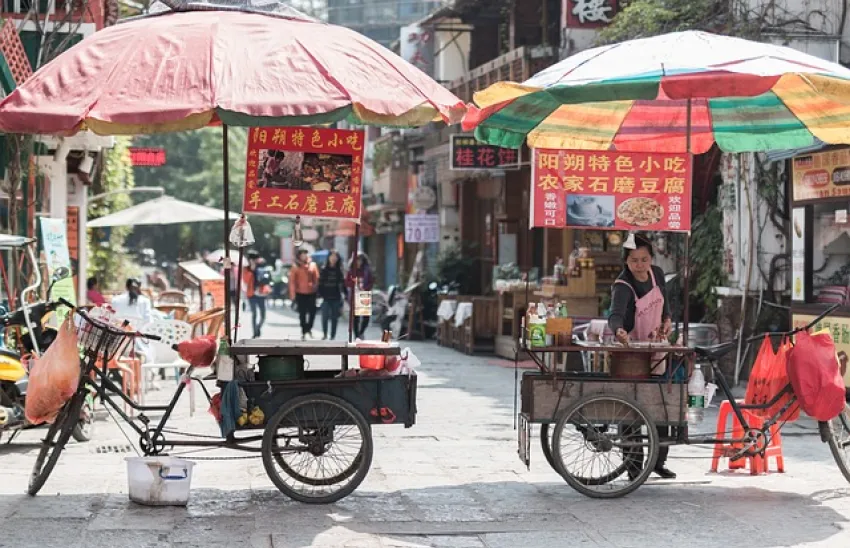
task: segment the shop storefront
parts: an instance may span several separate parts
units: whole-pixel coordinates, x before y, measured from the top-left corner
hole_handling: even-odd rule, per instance
[[[850,223],[847,218],[850,207],[850,148],[836,148],[797,156],[792,161],[793,178],[791,235],[792,253],[792,319],[795,327],[807,324],[827,307],[837,303],[841,305],[817,327],[830,330],[836,345],[846,386],[850,387],[850,371],[847,364],[850,353]]]

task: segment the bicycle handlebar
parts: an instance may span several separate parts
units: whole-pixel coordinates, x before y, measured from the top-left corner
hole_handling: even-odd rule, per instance
[[[754,342],[766,336],[774,337],[777,336],[791,336],[800,332],[809,330],[830,314],[835,310],[840,307],[840,304],[834,304],[827,309],[815,318],[808,324],[802,327],[799,327],[787,332],[767,332],[748,338],[746,342]]]

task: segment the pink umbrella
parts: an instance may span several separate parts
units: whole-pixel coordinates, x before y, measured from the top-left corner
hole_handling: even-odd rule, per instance
[[[348,120],[357,124],[419,126],[437,119],[458,123],[466,110],[462,101],[418,69],[367,37],[345,28],[319,22],[288,7],[273,3],[273,13],[257,13],[257,8],[239,6],[250,11],[234,11],[232,6],[187,5],[131,20],[97,32],[47,64],[0,103],[0,130],[10,133],[70,134],[85,128],[100,134],[137,134],[194,129],[219,122],[236,126],[316,125]]]

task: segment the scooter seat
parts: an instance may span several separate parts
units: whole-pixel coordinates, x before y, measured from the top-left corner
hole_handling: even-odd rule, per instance
[[[20,354],[16,351],[4,348],[0,348],[0,356],[6,357],[18,360],[20,360]]]

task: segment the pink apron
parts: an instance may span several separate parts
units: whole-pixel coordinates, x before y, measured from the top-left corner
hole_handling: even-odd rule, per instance
[[[653,270],[649,269],[650,278],[652,282],[652,289],[642,297],[638,297],[633,287],[625,281],[619,279],[614,282],[629,286],[633,293],[635,298],[635,314],[633,330],[629,334],[630,338],[637,341],[650,342],[661,327],[664,307],[664,295],[656,283]],[[666,361],[663,354],[657,354],[652,357],[653,363],[659,363],[650,373],[654,375],[662,375],[666,369]]]

